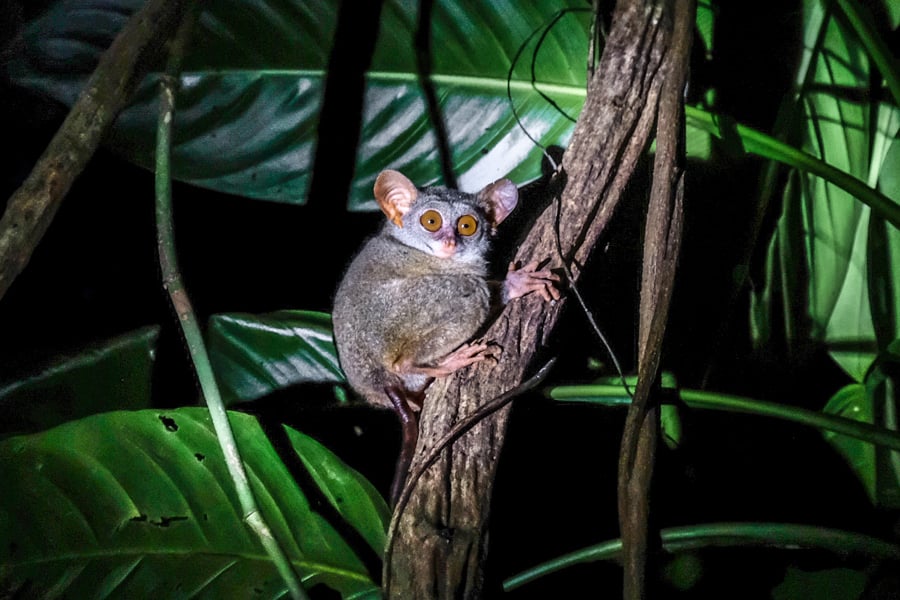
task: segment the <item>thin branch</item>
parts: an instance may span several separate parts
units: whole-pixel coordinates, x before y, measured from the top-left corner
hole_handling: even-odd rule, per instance
[[[27,264],[34,250],[49,226],[58,208],[74,181],[87,164],[106,133],[138,84],[162,54],[166,40],[172,37],[186,10],[187,0],[149,0],[142,8],[132,16],[104,54],[62,125],[25,181],[10,198],[0,224],[0,299]]]
[[[661,34],[658,21],[645,0],[619,0],[600,66],[589,82],[586,100],[563,161],[562,177],[565,184],[557,206],[550,206],[539,216],[514,258],[521,263],[550,258],[548,268],[561,268],[556,237],[574,278],[579,278],[584,263],[610,220],[649,144],[659,89],[657,74],[667,39]],[[483,567],[487,551],[486,532],[497,459],[503,448],[510,407],[506,406],[476,424],[441,453],[411,492],[406,510],[399,518],[390,538],[394,550],[385,563],[383,583],[387,598],[479,598],[484,586]],[[479,364],[435,382],[428,391],[421,415],[419,442],[411,469],[417,472],[418,466],[462,417],[519,384],[559,318],[565,299],[551,305],[531,296],[511,302],[486,333],[486,339],[493,340],[503,349],[496,365]]]

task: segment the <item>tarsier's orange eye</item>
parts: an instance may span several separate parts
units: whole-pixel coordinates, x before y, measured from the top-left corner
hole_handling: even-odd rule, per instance
[[[473,235],[477,230],[477,220],[472,215],[463,215],[457,222],[457,230],[460,235],[467,236]]]
[[[430,232],[434,232],[439,230],[442,224],[442,217],[436,210],[426,210],[420,218],[420,222],[423,227]]]

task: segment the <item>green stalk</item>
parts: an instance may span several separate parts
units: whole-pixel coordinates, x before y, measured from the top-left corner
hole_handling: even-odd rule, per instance
[[[189,16],[181,26],[172,49],[166,73],[161,77],[161,103],[157,134],[155,187],[156,193],[156,215],[159,257],[164,287],[169,295],[183,333],[194,368],[210,413],[216,435],[223,453],[227,467],[236,489],[245,522],[258,537],[265,551],[275,566],[293,598],[303,600],[308,598],[287,555],[275,537],[258,507],[215,379],[198,321],[182,280],[176,257],[171,197],[170,158],[170,142],[178,74],[187,38],[199,11],[195,3]]]
[[[777,161],[820,177],[849,193],[868,206],[895,227],[900,230],[900,206],[886,196],[855,177],[823,161],[808,153],[784,143],[751,127],[734,123],[734,129],[746,152]],[[688,120],[688,124],[703,130],[719,138],[724,138],[723,125],[724,120],[717,114],[695,107],[685,106],[685,113]]]
[[[897,64],[890,49],[875,29],[870,16],[858,1],[844,0],[834,0],[836,4],[842,12],[862,43],[871,59],[883,77],[897,105],[900,106],[900,71],[898,71]]]
[[[883,560],[897,560],[900,556],[900,546],[869,536],[852,532],[806,525],[778,523],[713,523],[709,524],[662,529],[661,534],[663,547],[669,554],[711,547],[762,547],[794,550],[801,549],[825,550],[841,556],[862,555]],[[614,539],[582,549],[541,564],[503,581],[504,590],[508,592],[544,576],[581,563],[604,560],[619,560],[622,550],[622,539]]]
[[[743,397],[705,391],[681,389],[676,392],[678,397],[687,407],[773,417],[848,436],[895,450],[900,450],[900,434],[891,430],[841,417],[787,405],[751,399]],[[577,402],[589,402],[607,405],[626,405],[630,403],[630,398],[619,385],[586,385],[582,386],[563,386],[550,389],[550,397],[557,400]]]

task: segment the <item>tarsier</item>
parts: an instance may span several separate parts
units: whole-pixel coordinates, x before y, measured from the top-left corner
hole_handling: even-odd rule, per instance
[[[403,440],[390,495],[395,502],[401,491],[418,437],[418,415],[430,382],[479,361],[495,358],[499,349],[483,340],[473,339],[484,327],[493,309],[515,298],[536,292],[547,300],[558,299],[557,276],[533,263],[509,270],[503,283],[488,281],[488,260],[491,240],[499,224],[512,212],[518,201],[518,189],[509,179],[501,179],[472,194],[442,187],[417,188],[406,176],[388,169],[377,177],[374,187],[375,199],[387,218],[380,232],[367,241],[351,262],[336,292],[333,314],[334,333],[340,363],[351,387],[371,404],[393,408],[401,420]]]

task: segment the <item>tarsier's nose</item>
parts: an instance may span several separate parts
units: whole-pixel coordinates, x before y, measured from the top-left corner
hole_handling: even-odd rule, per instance
[[[457,243],[454,237],[450,236],[445,238],[441,239],[435,250],[435,255],[446,258],[453,256],[455,253]]]

